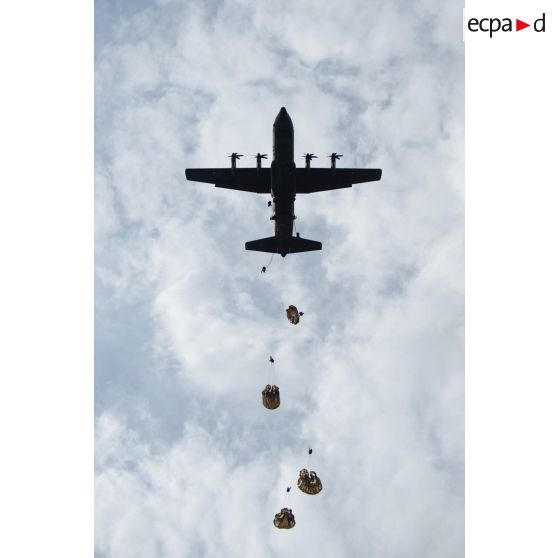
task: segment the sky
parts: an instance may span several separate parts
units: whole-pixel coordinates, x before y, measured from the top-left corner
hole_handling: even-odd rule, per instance
[[[308,0],[293,2],[112,2],[95,2],[95,551],[97,558],[156,557],[313,557],[452,558],[464,555],[463,196],[463,79],[462,6],[456,2],[348,1],[341,5]],[[238,166],[253,166],[250,154],[272,152],[272,122],[281,106],[288,109],[295,129],[295,154],[317,153],[313,166],[327,166],[326,153],[343,153],[339,166],[383,168],[382,181],[296,198],[296,226],[301,236],[323,242],[323,251],[279,257],[244,250],[244,242],[273,234],[267,196],[224,190],[184,181],[184,167],[228,167],[227,153],[245,153]],[[310,465],[325,486],[320,495],[306,496],[295,487],[299,470]],[[261,405],[261,389],[273,382],[281,389],[281,407],[270,412]],[[272,517],[287,503],[298,522],[290,532],[274,528]],[[298,326],[287,323],[284,309],[291,303],[306,313]]]

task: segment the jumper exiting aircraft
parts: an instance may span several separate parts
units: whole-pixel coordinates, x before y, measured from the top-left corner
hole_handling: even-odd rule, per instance
[[[257,168],[236,168],[236,160],[243,155],[231,153],[231,168],[211,169],[186,169],[186,180],[213,184],[218,187],[262,194],[271,194],[272,198],[273,213],[271,220],[275,220],[275,236],[247,242],[244,247],[248,250],[282,254],[283,258],[290,253],[321,250],[322,246],[320,242],[302,238],[298,234],[293,237],[294,205],[296,194],[304,194],[350,187],[354,184],[381,180],[382,169],[336,169],[336,162],[342,155],[335,153],[330,154],[331,168],[311,168],[310,164],[315,154],[305,154],[306,167],[297,169],[294,160],[294,131],[291,118],[283,106],[275,119],[273,127],[273,160],[270,168],[261,168],[261,160],[267,156],[257,153]]]

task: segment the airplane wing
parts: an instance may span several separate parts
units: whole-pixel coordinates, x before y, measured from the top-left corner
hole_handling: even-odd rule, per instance
[[[318,192],[350,187],[354,184],[381,180],[382,169],[319,168],[296,168],[296,193],[299,194]]]
[[[239,168],[235,169],[227,168],[210,168],[206,169],[186,169],[185,173],[187,180],[213,184],[217,187],[264,194],[270,194],[271,190],[270,172],[270,168]]]

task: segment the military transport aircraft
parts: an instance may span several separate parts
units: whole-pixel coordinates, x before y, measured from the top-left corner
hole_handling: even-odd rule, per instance
[[[320,242],[302,238],[298,234],[293,237],[294,205],[296,194],[304,194],[350,187],[354,184],[381,180],[382,169],[360,169],[336,168],[335,161],[342,156],[336,153],[330,154],[331,168],[311,168],[310,163],[315,154],[305,154],[306,168],[296,168],[294,160],[294,131],[291,118],[283,106],[275,119],[273,127],[273,160],[270,168],[261,168],[261,160],[267,156],[257,153],[257,168],[236,168],[236,161],[241,155],[237,153],[231,153],[231,168],[186,169],[186,180],[213,184],[218,187],[262,194],[271,194],[272,198],[273,213],[271,220],[275,220],[275,236],[247,242],[244,247],[248,250],[282,254],[283,258],[290,253],[321,250],[322,246]]]

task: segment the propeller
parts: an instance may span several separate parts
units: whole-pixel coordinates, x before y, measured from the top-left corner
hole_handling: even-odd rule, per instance
[[[232,169],[235,169],[236,167],[236,161],[241,157],[243,157],[243,155],[236,152],[234,152],[230,154],[227,156],[231,159],[231,163]]]
[[[269,155],[265,154],[257,153],[257,155],[253,155],[257,160],[257,167],[260,168],[261,168],[261,163],[262,159],[267,159]]]
[[[305,159],[306,167],[306,168],[310,168],[310,164],[312,159],[318,158],[315,154],[311,153],[306,153],[301,156]]]
[[[334,152],[326,156],[331,159],[331,168],[335,168],[336,162],[336,160],[340,159],[343,155]]]

